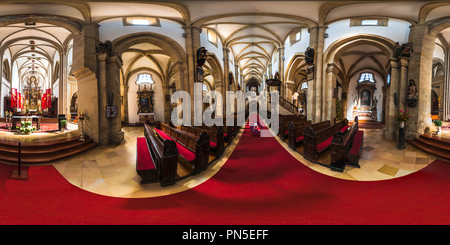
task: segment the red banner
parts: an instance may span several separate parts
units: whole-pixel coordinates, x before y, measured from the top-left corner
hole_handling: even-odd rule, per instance
[[[11,91],[11,107],[17,107],[17,90],[16,88],[12,88]]]
[[[51,108],[51,89],[46,89],[47,100],[47,104],[46,108]]]
[[[42,109],[43,110],[47,108],[47,95],[45,92],[42,97],[41,103]]]
[[[17,100],[17,107],[21,109],[23,108],[22,101],[22,94],[20,93],[18,93]]]

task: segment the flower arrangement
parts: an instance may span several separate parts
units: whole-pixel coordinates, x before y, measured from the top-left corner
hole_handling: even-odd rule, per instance
[[[442,121],[438,119],[435,119],[433,122],[436,127],[441,127],[442,125]]]
[[[35,131],[36,131],[36,127],[34,126],[32,126],[32,122],[28,121],[21,121],[21,125],[20,127],[16,127],[19,132],[23,134],[29,134]]]
[[[399,123],[403,122],[407,122],[411,116],[409,114],[409,110],[407,110],[404,112],[403,110],[399,110],[395,115],[393,118]]]

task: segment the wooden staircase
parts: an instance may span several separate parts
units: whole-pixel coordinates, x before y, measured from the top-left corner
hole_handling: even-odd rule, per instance
[[[442,137],[434,135],[426,134],[422,134],[417,138],[413,140],[407,140],[405,141],[425,152],[441,158],[450,161],[450,139],[440,138]]]
[[[72,156],[92,148],[99,145],[86,135],[85,137],[85,142],[79,142],[80,137],[78,136],[68,138],[49,141],[31,142],[21,142],[20,153],[21,164],[36,165],[49,163],[67,157]],[[8,163],[17,164],[19,157],[19,142],[2,140],[0,142],[0,162],[4,162]]]

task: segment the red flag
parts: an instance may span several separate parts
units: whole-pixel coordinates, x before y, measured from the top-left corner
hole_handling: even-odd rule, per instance
[[[51,89],[46,89],[47,100],[47,104],[46,108],[51,108]]]
[[[17,90],[16,88],[12,88],[11,91],[11,107],[17,107]]]
[[[47,95],[48,94],[44,93],[41,101],[42,110],[46,109],[47,107]]]
[[[18,93],[17,100],[17,107],[21,109],[22,109],[22,97],[21,93]]]

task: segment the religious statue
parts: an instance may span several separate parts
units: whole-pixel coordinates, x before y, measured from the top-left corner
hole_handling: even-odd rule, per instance
[[[418,89],[416,85],[414,80],[410,78],[409,83],[407,94],[407,97],[411,99],[415,99],[418,93]]]
[[[229,85],[232,85],[234,81],[234,79],[232,74],[230,71],[229,76]]]
[[[202,65],[206,62],[207,54],[207,49],[206,51],[205,47],[202,47],[197,50],[197,65],[200,66],[204,66]]]
[[[314,62],[314,52],[315,52],[313,48],[308,47],[305,52],[305,60],[308,65],[312,65]]]
[[[395,44],[396,52],[395,56],[398,57],[410,57],[410,53],[412,52],[412,44],[411,42],[407,43],[405,43],[401,45],[397,42]]]
[[[96,48],[96,53],[106,53],[111,54],[112,52],[112,45],[111,41],[108,41],[108,40],[103,43],[104,42],[99,42],[98,46]]]

